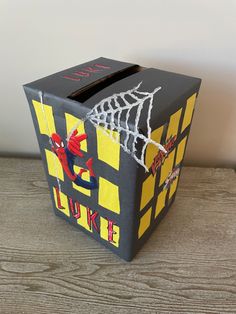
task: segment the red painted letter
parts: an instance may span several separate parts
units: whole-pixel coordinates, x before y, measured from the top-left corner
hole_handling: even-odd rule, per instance
[[[76,78],[66,75],[64,76],[63,77],[63,78],[68,79],[74,81],[80,81],[81,79],[80,78]]]
[[[109,66],[107,66],[99,64],[95,64],[94,66],[99,68],[106,69],[111,69],[111,67]]]
[[[74,203],[72,199],[73,198],[69,198],[69,202],[70,210],[72,214],[72,215],[75,219],[79,219],[81,215],[80,206],[80,205],[76,200],[75,205],[74,207]]]
[[[107,218],[108,222],[108,229],[107,227],[108,231],[108,240],[109,242],[113,242],[114,244],[113,235],[117,233],[113,230],[114,223],[115,224],[114,222],[108,219]]]
[[[85,77],[89,77],[90,75],[91,74],[82,71],[79,71],[72,73],[77,76]]]
[[[57,203],[57,205],[59,209],[64,209],[64,208],[61,204],[60,194],[59,189],[58,187],[55,187],[56,191]]]
[[[91,222],[93,226],[98,233],[99,233],[99,229],[96,222],[96,217],[98,216],[98,212],[94,211],[91,215],[91,211],[90,208],[87,207],[87,220],[88,224],[90,227],[91,229]]]

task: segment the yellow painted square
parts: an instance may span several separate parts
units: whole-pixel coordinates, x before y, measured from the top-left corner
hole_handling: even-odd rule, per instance
[[[119,133],[115,131],[111,131],[109,130],[105,131],[102,127],[97,127],[96,131],[97,135],[97,147],[98,159],[106,163],[112,167],[117,170],[119,170],[120,158]],[[116,143],[113,139],[114,139],[118,140],[117,141]],[[112,134],[112,138],[111,139],[110,134]]]
[[[148,144],[146,149],[145,160],[145,164],[148,169],[150,168],[153,162],[154,158],[158,153],[159,149],[154,145],[152,144]],[[164,127],[162,126],[158,128],[151,133],[151,139],[158,143],[160,143]]]
[[[145,214],[141,217],[140,222],[138,233],[138,238],[139,238],[143,235],[150,225],[151,221],[151,217],[152,207],[150,207]]]
[[[173,167],[174,160],[175,154],[176,149],[174,149],[168,156],[165,160],[162,166],[161,167],[161,174],[160,179],[159,186],[163,184],[171,171],[172,171]]]
[[[188,98],[184,115],[184,119],[183,120],[181,132],[183,132],[186,128],[191,122],[194,108],[195,103],[197,94],[196,93],[194,94]]]
[[[177,188],[179,177],[178,175],[177,178],[171,183],[169,195],[169,199],[172,197],[175,192]]]
[[[78,128],[77,126],[78,135],[83,134],[85,133],[84,122],[81,120],[77,118],[70,114],[66,113],[65,114],[65,119],[66,123],[67,135],[69,135],[74,127],[79,123]],[[81,151],[82,150],[87,152],[87,140],[85,139],[80,143],[81,147]]]
[[[150,174],[143,183],[142,186],[142,190],[140,206],[140,210],[141,210],[147,205],[149,201],[153,198],[154,194],[155,185],[156,175],[154,176],[151,174]]]
[[[87,189],[83,187],[79,186],[72,182],[72,187],[78,191],[88,196],[91,196],[91,190]],[[89,171],[87,171],[82,174],[82,179],[89,182],[90,180],[90,176]],[[78,174],[81,168],[82,167],[79,167],[75,165],[74,166],[74,170],[76,174]]]
[[[58,205],[57,200],[56,189],[57,188],[53,187],[53,192],[55,204],[58,210],[62,212],[67,216],[70,217],[70,212],[69,208],[67,195],[66,195],[63,193],[59,191],[60,198],[61,202],[61,205],[65,208],[59,208]]]
[[[98,198],[98,204],[109,210],[118,214],[120,213],[120,208],[119,191],[119,187],[116,185],[107,180],[102,177],[99,177],[99,181]]]
[[[50,175],[59,179],[62,181],[64,181],[64,176],[63,169],[59,160],[55,153],[52,152],[46,149],[45,150],[46,159],[48,170],[49,175]]]
[[[161,211],[165,206],[166,200],[167,189],[163,189],[159,194],[157,198],[157,201],[155,211],[155,219],[158,216]]]
[[[182,161],[184,154],[186,144],[187,138],[187,136],[183,138],[179,144],[177,148],[176,158],[176,162],[175,164],[177,165]]]
[[[100,216],[100,237],[105,240],[108,241],[108,220]],[[119,244],[120,230],[118,226],[114,224],[113,227],[113,229],[115,233],[113,235],[113,241],[115,242],[108,242],[110,243],[117,247],[119,247]]]
[[[87,208],[84,206],[80,204],[80,218],[77,219],[77,223],[88,231],[92,232],[92,228],[88,223],[87,212]],[[91,209],[90,212],[91,214]]]
[[[178,133],[179,123],[182,111],[182,109],[181,107],[178,111],[171,115],[168,127],[166,140],[167,140],[172,136],[177,136]]]
[[[41,134],[45,134],[49,136],[56,132],[54,118],[53,113],[52,106],[46,105],[39,102],[35,100],[32,100],[32,102],[36,115],[38,121],[39,129],[39,130]]]

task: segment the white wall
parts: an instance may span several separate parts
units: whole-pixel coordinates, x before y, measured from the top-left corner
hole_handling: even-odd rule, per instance
[[[236,162],[236,59],[236,1],[230,0],[142,0],[121,0],[117,1],[107,0],[91,1],[67,0],[0,0],[0,68],[1,74],[0,90],[1,94],[0,99],[1,112],[0,121],[0,153],[23,154],[38,154],[38,148],[28,107],[21,85],[63,69],[102,56],[127,61],[201,77],[203,81],[186,157],[186,163],[219,166],[235,166]]]

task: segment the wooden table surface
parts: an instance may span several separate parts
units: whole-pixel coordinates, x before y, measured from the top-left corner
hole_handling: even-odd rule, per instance
[[[123,261],[94,240],[89,238],[53,214],[46,180],[40,160],[5,158],[0,158],[0,313],[41,313],[155,313],[236,313],[236,177],[234,169],[184,168],[176,200],[166,217],[160,224],[144,247],[131,263]]]

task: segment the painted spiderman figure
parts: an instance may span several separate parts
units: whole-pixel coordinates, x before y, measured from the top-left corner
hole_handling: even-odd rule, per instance
[[[84,157],[80,147],[80,143],[87,138],[86,134],[77,135],[78,131],[76,129],[70,137],[68,141],[67,147],[65,147],[60,135],[56,133],[52,133],[51,137],[53,145],[51,148],[52,150],[57,156],[65,172],[70,179],[77,185],[85,188],[91,190],[96,189],[98,186],[96,177],[92,167],[93,163],[93,158],[88,159],[86,163],[87,168],[89,169],[81,168],[78,174],[75,173],[73,168],[74,162],[76,156]],[[87,180],[82,179],[82,174],[87,171],[89,171],[90,177],[90,181],[85,181]]]

